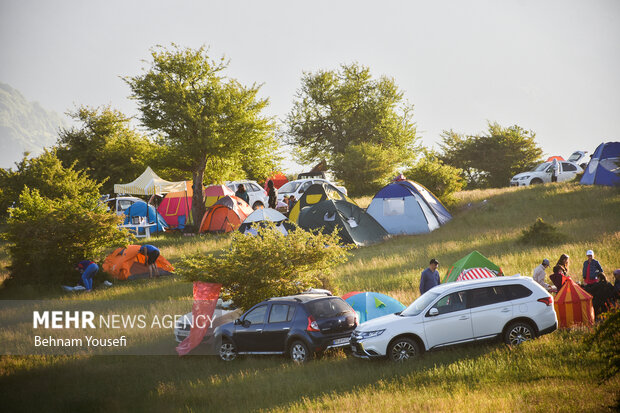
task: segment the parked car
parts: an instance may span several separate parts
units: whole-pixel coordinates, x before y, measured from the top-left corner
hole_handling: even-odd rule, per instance
[[[553,305],[553,299],[546,290],[529,277],[511,276],[442,284],[427,291],[401,312],[371,320],[357,327],[353,334],[350,342],[354,355],[362,358],[387,357],[394,361],[402,361],[417,357],[421,352],[456,344],[500,337],[508,344],[517,345],[523,342],[554,331],[557,327],[557,320]]]
[[[330,294],[313,292],[284,297],[272,298],[255,305],[234,322],[225,324],[216,328],[214,333],[219,345],[219,355],[222,360],[231,361],[241,354],[278,354],[287,355],[296,362],[303,362],[312,358],[315,353],[331,348],[348,346],[351,334],[357,325],[356,314],[352,307],[339,297],[335,297]]]
[[[237,181],[227,182],[225,185],[235,193],[239,184],[243,184],[245,189],[248,194],[249,198],[249,205],[254,209],[267,206],[268,204],[268,197],[267,192],[263,189],[254,181],[243,180],[241,181]]]
[[[551,162],[545,162],[540,164],[531,171],[520,173],[511,178],[510,186],[526,186],[551,182],[553,163]],[[583,172],[583,169],[575,163],[567,161],[561,161],[563,162],[558,162],[559,166],[557,181],[560,182],[572,180],[577,174]]]
[[[143,202],[143,200],[139,198],[135,197],[127,196],[118,196],[114,198],[102,198],[102,202],[107,203],[109,210],[114,211],[118,215],[123,215],[125,211],[135,203],[138,202]]]
[[[589,161],[589,159],[587,156],[588,151],[574,151],[570,156],[567,160],[567,161],[572,162],[578,165],[583,169],[585,170],[586,167]]]
[[[312,184],[321,183],[326,183],[330,185],[339,191],[346,195],[347,191],[345,187],[336,185],[332,183],[325,179],[314,178],[312,179],[301,179],[290,181],[281,187],[278,191],[278,201],[283,201],[285,196],[295,196],[295,200],[299,200],[303,194]]]

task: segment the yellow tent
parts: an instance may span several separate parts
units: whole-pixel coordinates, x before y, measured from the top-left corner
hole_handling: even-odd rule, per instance
[[[118,194],[151,195],[159,195],[171,192],[186,191],[186,181],[172,182],[161,179],[149,166],[137,179],[130,183],[124,184],[114,184],[114,192]]]

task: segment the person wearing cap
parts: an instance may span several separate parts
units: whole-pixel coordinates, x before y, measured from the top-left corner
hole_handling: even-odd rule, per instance
[[[439,273],[437,269],[440,263],[434,258],[430,260],[429,267],[422,272],[419,287],[420,293],[421,295],[432,288],[440,284],[440,278]]]
[[[545,282],[546,274],[545,270],[549,267],[550,263],[549,260],[545,258],[540,265],[535,268],[533,274],[533,279],[544,288],[548,290],[550,289],[550,285],[549,285]]]
[[[599,262],[593,258],[594,254],[592,250],[588,250],[586,253],[587,259],[583,264],[583,269],[582,274],[585,284],[588,285],[593,284],[598,282],[598,275],[604,272]]]

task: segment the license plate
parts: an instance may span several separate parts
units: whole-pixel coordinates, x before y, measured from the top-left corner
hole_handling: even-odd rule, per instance
[[[349,342],[349,338],[348,337],[336,339],[333,341],[333,345],[338,345],[347,344]]]

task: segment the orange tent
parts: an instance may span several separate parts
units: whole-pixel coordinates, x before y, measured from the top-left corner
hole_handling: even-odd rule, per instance
[[[558,161],[564,161],[564,158],[561,156],[551,156],[544,162],[552,162],[554,159]]]
[[[251,207],[244,201],[233,195],[223,197],[208,209],[203,218],[199,228],[199,232],[228,232],[236,230],[253,211]]]
[[[215,204],[217,201],[226,196],[233,196],[236,194],[231,189],[224,185],[213,185],[205,188],[205,206],[209,207]]]
[[[119,248],[105,258],[103,265],[103,269],[117,279],[122,280],[128,280],[139,278],[144,278],[149,276],[149,270],[145,263],[145,259],[144,255],[139,253],[140,245],[130,245],[126,248]],[[156,261],[156,265],[160,270],[160,274],[164,274],[173,272],[174,268],[161,254]]]
[[[167,194],[161,202],[157,210],[159,213],[170,227],[175,228],[179,226],[179,217],[184,216],[186,217],[186,223],[191,223],[191,211],[193,191],[191,181],[187,181],[187,191],[171,192]]]
[[[595,316],[592,301],[593,297],[589,294],[573,281],[569,279],[565,282],[563,286],[557,294],[554,300],[554,308],[557,314],[559,327],[569,327],[575,324],[582,324],[593,325]]]
[[[264,184],[264,189],[268,191],[268,187],[267,182],[270,180],[272,180],[276,189],[278,189],[288,182],[288,180],[286,176],[281,172],[275,172],[269,177],[267,179]]]

